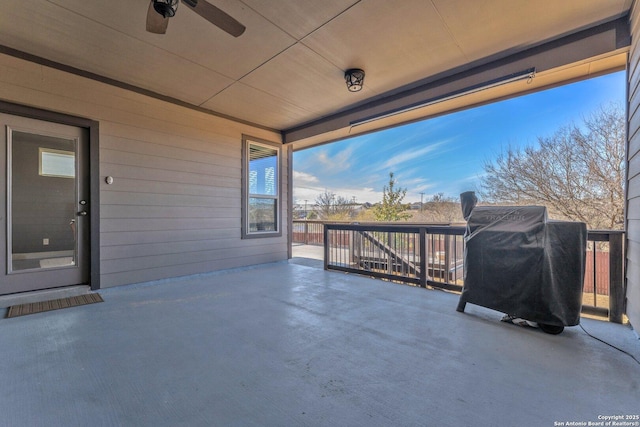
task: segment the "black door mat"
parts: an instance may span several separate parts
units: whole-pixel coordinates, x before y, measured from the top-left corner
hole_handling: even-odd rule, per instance
[[[39,302],[22,304],[9,307],[9,308],[6,318],[9,318],[21,316],[71,307],[102,302],[104,301],[98,293],[91,293],[82,295]]]

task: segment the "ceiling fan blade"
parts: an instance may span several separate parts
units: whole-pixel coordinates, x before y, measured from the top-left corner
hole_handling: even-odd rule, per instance
[[[153,1],[150,1],[149,8],[147,13],[146,28],[147,31],[156,34],[165,34],[168,26],[169,18],[165,18],[154,9],[153,5]]]
[[[220,9],[203,0],[196,0],[195,2],[192,0],[181,0],[184,4],[205,19],[236,38],[245,32],[246,27]]]

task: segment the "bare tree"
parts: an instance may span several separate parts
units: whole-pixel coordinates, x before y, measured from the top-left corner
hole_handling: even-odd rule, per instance
[[[436,193],[422,205],[422,211],[416,215],[414,213],[414,218],[424,222],[429,222],[442,223],[463,222],[460,203],[457,199],[450,197],[446,197],[444,193]]]
[[[333,211],[333,202],[335,198],[335,194],[325,189],[325,192],[317,196],[315,200],[315,210],[320,220],[326,220],[332,215]]]
[[[492,162],[486,162],[484,166],[486,174],[482,181],[482,195],[485,200],[498,203],[521,204],[539,204],[547,206],[552,217],[585,222],[591,228],[621,228],[624,214],[625,150],[625,118],[622,108],[613,104],[601,107],[583,120],[582,126],[572,125],[560,127],[551,137],[538,137],[538,146],[528,146],[522,149],[509,147]]]
[[[325,189],[325,192],[316,197],[315,204],[315,210],[321,220],[347,220],[353,215],[354,207],[353,201],[341,196],[336,196],[336,194]]]

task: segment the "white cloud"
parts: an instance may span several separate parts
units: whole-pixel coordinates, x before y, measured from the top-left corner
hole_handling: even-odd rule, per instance
[[[347,170],[351,167],[351,160],[353,152],[353,147],[349,147],[330,156],[326,150],[321,151],[316,157],[318,163],[322,164],[325,170],[329,170],[333,172],[338,172],[342,171]]]
[[[421,197],[425,201],[433,196],[433,190],[437,188],[437,184],[433,183],[423,183],[425,184],[408,189],[406,196],[404,200],[405,203],[409,202],[413,203],[421,200]]]
[[[376,190],[370,187],[342,187],[338,188],[331,188],[327,190],[334,193],[338,196],[351,200],[354,196],[357,203],[365,203],[363,202],[375,203],[382,200],[382,191]],[[302,205],[306,199],[308,204],[313,204],[318,196],[328,189],[324,187],[304,186],[305,187],[294,186],[294,202]]]
[[[399,165],[408,161],[415,161],[416,159],[431,153],[435,151],[440,147],[448,142],[447,140],[443,141],[426,146],[417,150],[413,149],[406,150],[400,153],[395,155],[382,164],[378,169],[381,170],[387,169],[391,169]]]
[[[314,184],[319,183],[319,179],[315,176],[311,174],[294,170],[293,175],[294,185],[299,186],[297,185]]]

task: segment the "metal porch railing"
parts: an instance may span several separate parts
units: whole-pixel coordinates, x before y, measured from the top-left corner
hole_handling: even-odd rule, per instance
[[[434,287],[458,292],[462,289],[464,273],[463,256],[465,227],[421,224],[376,223],[364,224],[326,223],[319,221],[294,221],[294,242],[309,244],[324,245],[325,268],[375,277],[395,282],[406,283],[424,287]],[[609,230],[588,231],[587,260],[583,296],[583,313],[608,317],[611,322],[622,323],[623,319],[625,298],[624,279],[624,232]]]
[[[325,268],[366,275],[388,280],[412,284],[424,287],[429,286],[455,291],[461,291],[463,282],[464,227],[386,224],[338,224],[326,223],[324,232]]]

